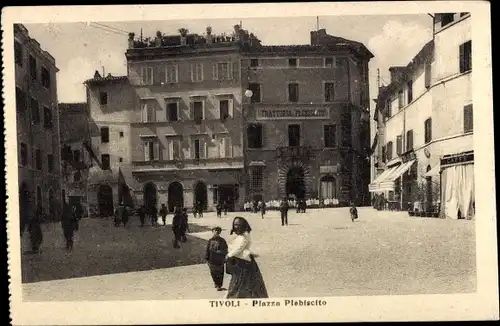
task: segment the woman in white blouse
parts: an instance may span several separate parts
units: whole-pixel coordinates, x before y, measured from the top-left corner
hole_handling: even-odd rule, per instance
[[[231,279],[226,297],[227,299],[236,298],[268,298],[267,290],[258,266],[255,260],[256,256],[250,249],[251,243],[250,234],[251,228],[247,220],[242,217],[234,217],[231,234],[235,233],[236,236],[229,246],[229,251],[226,257],[227,263],[226,267],[227,273],[231,275]]]

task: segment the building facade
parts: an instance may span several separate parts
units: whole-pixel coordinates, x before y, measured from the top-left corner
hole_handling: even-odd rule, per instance
[[[441,216],[453,218],[474,216],[473,137],[472,93],[471,75],[472,69],[472,55],[470,13],[439,13],[434,16],[434,36],[406,67],[391,67],[391,84],[380,89],[375,115],[378,121],[379,146],[377,150],[377,160],[378,174],[370,186],[370,192],[382,194],[397,207],[404,209],[416,208],[422,211],[429,211],[434,206],[439,206]]]
[[[374,56],[360,43],[328,35],[325,30],[311,32],[311,44],[294,46],[260,46],[244,52],[242,60],[242,92],[250,97],[244,99],[245,125],[245,164],[247,175],[247,200],[280,200],[286,197],[306,199],[335,199],[344,204],[352,200],[359,205],[367,203],[369,197],[367,186],[370,176],[369,160],[366,156],[366,151],[369,146],[369,122],[362,119],[369,107],[368,79],[368,61]]]
[[[22,24],[14,24],[14,46],[15,64],[17,133],[19,186],[21,227],[31,218],[37,209],[41,209],[43,214],[42,218],[52,220],[59,219],[62,201],[59,129],[59,116],[57,104],[57,98],[56,75],[58,71],[54,58],[47,52],[41,49],[40,44],[29,36],[28,30]]]

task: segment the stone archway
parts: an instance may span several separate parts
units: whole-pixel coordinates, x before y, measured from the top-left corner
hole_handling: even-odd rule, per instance
[[[168,190],[168,209],[170,212],[174,212],[176,206],[183,207],[184,200],[183,195],[183,186],[178,182],[173,182],[169,185]]]
[[[194,190],[194,198],[193,207],[198,207],[195,205],[199,202],[201,202],[203,206],[202,206],[204,211],[207,210],[208,204],[208,202],[207,187],[205,183],[201,181],[200,181],[196,183]]]
[[[151,182],[149,182],[144,185],[143,192],[143,202],[147,212],[148,211],[153,207],[157,207],[157,189],[155,184]]]
[[[310,194],[311,186],[311,171],[309,165],[300,160],[291,160],[286,163],[279,166],[278,172],[279,188],[280,196],[286,196],[290,194],[294,195],[298,198],[302,198],[307,199]]]
[[[112,216],[114,215],[113,196],[113,191],[111,186],[107,185],[100,185],[98,189],[98,199],[99,215],[102,217],[107,217]]]
[[[304,178],[304,171],[302,167],[293,167],[288,170],[287,174],[286,185],[286,194],[288,198],[292,196],[298,199],[305,199],[306,190]]]

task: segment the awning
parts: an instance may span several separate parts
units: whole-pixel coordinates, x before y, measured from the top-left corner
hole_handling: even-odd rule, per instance
[[[440,174],[440,164],[437,164],[430,170],[426,172],[423,176],[426,177],[430,177],[439,176]]]
[[[412,165],[416,162],[416,160],[412,160],[402,164],[398,167],[380,183],[379,188],[382,191],[393,191],[395,187],[394,181],[410,169]]]
[[[398,168],[399,168],[399,165],[387,169],[383,172],[377,177],[376,177],[374,181],[372,181],[369,185],[369,191],[372,192],[376,192],[383,191],[379,189],[379,185],[385,178],[391,174]]]

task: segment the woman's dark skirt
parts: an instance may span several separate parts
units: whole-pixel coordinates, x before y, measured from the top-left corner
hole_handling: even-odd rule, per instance
[[[235,298],[268,298],[267,290],[259,268],[255,260],[249,261],[237,258],[231,258],[228,262],[227,269],[229,274],[231,274],[231,279],[228,290],[227,297],[228,299]]]

